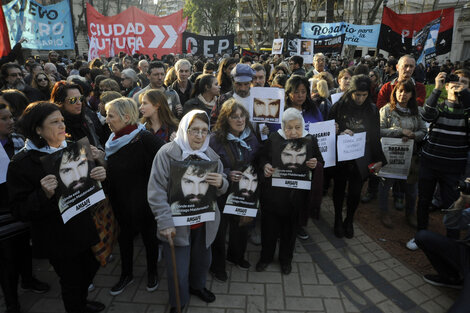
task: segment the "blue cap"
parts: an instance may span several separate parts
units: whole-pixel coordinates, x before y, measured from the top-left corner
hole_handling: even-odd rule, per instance
[[[252,78],[255,73],[255,72],[249,65],[245,64],[242,64],[238,63],[233,69],[232,68],[231,75],[235,82],[251,82]]]

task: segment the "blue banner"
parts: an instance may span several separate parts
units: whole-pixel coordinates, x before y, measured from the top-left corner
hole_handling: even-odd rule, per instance
[[[41,50],[70,50],[74,49],[74,40],[72,20],[68,0],[65,0],[56,4],[44,6],[32,0],[15,0],[3,6],[6,22],[9,32],[9,39],[12,47],[22,38],[28,40],[22,44],[22,48]]]
[[[332,23],[310,23],[302,22],[301,36],[304,38],[317,39],[323,39],[343,35],[345,35],[345,39],[344,44],[366,47],[371,47],[376,48],[380,29],[380,24],[372,25],[357,25],[344,22]]]

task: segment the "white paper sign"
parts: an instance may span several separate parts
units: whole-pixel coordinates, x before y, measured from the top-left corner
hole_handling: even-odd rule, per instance
[[[309,133],[313,135],[317,139],[319,148],[325,163],[325,168],[337,165],[336,164],[336,144],[335,123],[334,119],[322,122],[312,123],[309,124]]]
[[[277,123],[281,123],[282,115],[284,108],[285,97],[285,93],[284,89],[279,88],[267,87],[255,87],[250,89],[250,94],[251,98],[249,110],[252,122],[260,122]]]
[[[7,171],[10,160],[5,150],[4,149],[2,144],[0,144],[0,184],[2,184],[6,182]]]
[[[235,215],[252,217],[256,217],[258,211],[257,209],[253,209],[231,205],[225,205],[223,213],[226,214],[230,214]]]
[[[385,137],[381,139],[382,148],[385,156],[387,160],[387,164],[383,167],[377,175],[382,177],[389,178],[401,179],[406,180],[409,172],[413,150],[414,140],[411,139],[404,143],[401,138],[391,138]]]
[[[264,141],[268,139],[268,135],[264,134],[263,135],[263,130],[266,125],[265,123],[261,123],[259,124],[258,124],[260,136],[260,138],[263,142]]]
[[[362,132],[360,133],[356,133],[352,136],[348,135],[339,135],[337,140],[338,162],[343,161],[354,160],[363,157],[365,152],[366,132]]]
[[[76,204],[72,207],[71,207],[62,213],[62,217],[64,224],[68,222],[70,219],[84,211],[93,205],[105,199],[105,195],[102,189],[101,189],[96,192],[81,202]]]
[[[278,38],[273,40],[272,50],[272,54],[282,54],[283,48],[284,39],[282,38]]]
[[[341,93],[336,93],[331,95],[332,104],[335,104],[341,97],[344,93],[345,92],[339,92]]]
[[[304,64],[312,64],[313,62],[314,48],[314,42],[313,40],[303,39],[298,39],[297,42],[298,43],[297,50],[297,54],[303,57],[304,61]]]
[[[173,222],[175,226],[186,226],[215,220],[215,213],[213,212],[207,212],[203,213],[189,216],[173,216]]]

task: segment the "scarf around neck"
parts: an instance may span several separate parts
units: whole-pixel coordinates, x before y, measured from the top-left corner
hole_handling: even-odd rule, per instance
[[[206,111],[200,110],[192,110],[185,115],[184,115],[180,122],[174,142],[181,148],[182,152],[182,160],[184,160],[191,155],[195,155],[199,157],[204,160],[211,161],[211,160],[205,153],[209,145],[209,136],[206,136],[205,140],[201,148],[197,150],[193,150],[190,146],[189,142],[188,131],[189,126],[192,121],[195,114],[202,113],[207,115]]]
[[[29,150],[34,150],[45,153],[50,154],[54,153],[62,149],[67,147],[67,142],[64,140],[58,148],[52,147],[48,145],[45,146],[41,148],[38,148],[31,140],[27,139],[25,143],[25,145],[24,149],[28,151]]]
[[[247,126],[240,135],[239,137],[236,136],[229,132],[227,135],[227,140],[232,141],[239,143],[242,147],[250,151],[251,151],[251,147],[243,140],[249,137],[251,133],[250,129]]]
[[[137,128],[128,134],[122,136],[114,140],[116,134],[114,133],[111,134],[105,145],[105,150],[106,156],[105,158],[107,159],[112,155],[128,144],[140,131],[145,130],[145,125],[138,123]]]

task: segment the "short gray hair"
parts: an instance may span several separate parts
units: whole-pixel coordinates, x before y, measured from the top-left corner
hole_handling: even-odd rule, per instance
[[[304,122],[304,120],[301,111],[300,111],[297,109],[292,107],[287,109],[283,112],[282,119],[282,127],[283,131],[285,127],[287,123],[288,122],[294,120],[300,120],[303,124]]]
[[[178,72],[181,67],[181,66],[185,65],[189,67],[190,70],[191,68],[191,63],[186,59],[182,59],[178,60],[175,64],[175,70]]]
[[[139,110],[137,104],[133,99],[125,97],[119,98],[106,103],[105,108],[107,112],[112,106],[116,110],[121,120],[124,121],[124,117],[127,115],[129,116],[129,120],[128,125],[136,125],[139,121]]]
[[[126,77],[131,79],[133,82],[137,82],[138,79],[137,74],[133,69],[125,69],[120,73],[122,74]]]

